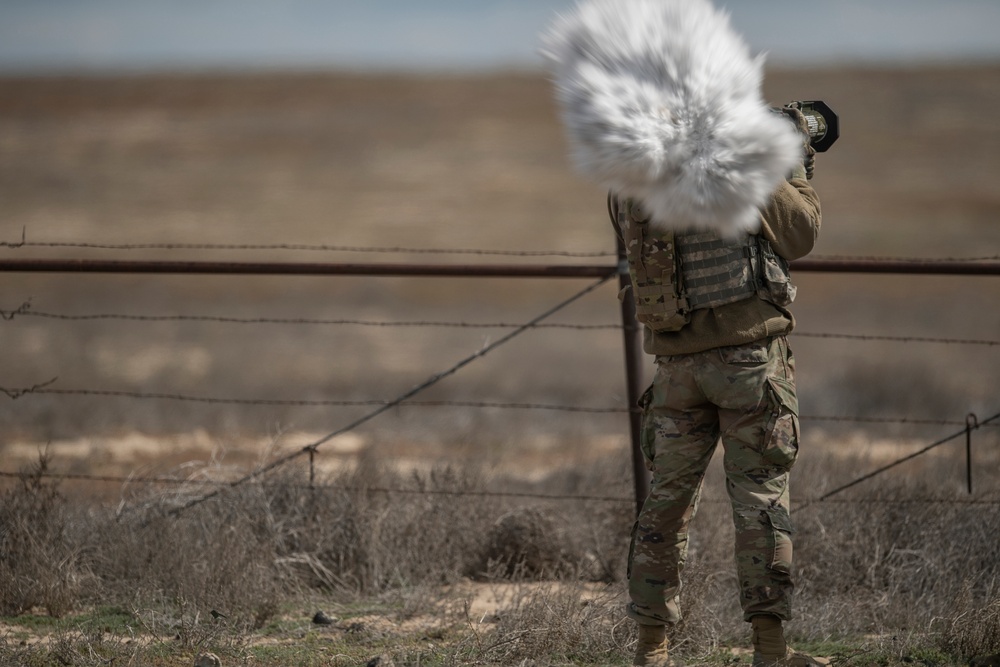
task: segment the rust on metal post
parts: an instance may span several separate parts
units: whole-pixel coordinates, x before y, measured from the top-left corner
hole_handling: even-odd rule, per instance
[[[642,391],[642,376],[643,372],[641,330],[636,318],[635,304],[633,298],[622,298],[621,303],[621,314],[623,327],[626,380],[626,393],[628,406],[636,511],[637,516],[649,492],[649,472],[646,467],[640,444],[641,412],[639,401]],[[619,290],[631,286],[624,244],[617,238],[619,264],[617,268],[619,276]]]

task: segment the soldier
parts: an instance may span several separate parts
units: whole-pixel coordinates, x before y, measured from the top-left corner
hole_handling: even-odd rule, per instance
[[[634,525],[628,564],[629,594],[628,615],[638,624],[639,638],[634,665],[669,665],[666,627],[680,621],[679,594],[688,541],[688,525],[695,513],[704,474],[720,437],[724,448],[724,464],[736,531],[736,561],[743,618],[752,624],[753,666],[825,664],[786,647],[781,624],[792,616],[792,529],[789,517],[788,478],[800,445],[793,356],[785,337],[795,325],[788,307],[795,295],[786,264],[811,252],[822,221],[818,196],[809,183],[815,152],[809,144],[807,123],[800,110],[786,110],[806,136],[803,160],[760,211],[760,233],[730,239],[711,232],[655,232],[640,202],[609,195],[609,211],[627,252],[638,319],[644,324],[644,350],[655,357],[655,377],[640,401],[643,412],[641,448],[652,475],[649,494]]]

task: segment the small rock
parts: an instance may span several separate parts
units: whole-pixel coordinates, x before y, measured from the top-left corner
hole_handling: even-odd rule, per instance
[[[313,616],[312,621],[313,623],[319,625],[331,625],[335,623],[335,619],[329,616],[323,611],[319,611]]]
[[[222,663],[218,656],[212,653],[198,655],[194,663],[194,667],[221,667]]]
[[[391,658],[387,655],[383,654],[384,655],[377,656],[368,661],[365,667],[394,667],[394,664]]]

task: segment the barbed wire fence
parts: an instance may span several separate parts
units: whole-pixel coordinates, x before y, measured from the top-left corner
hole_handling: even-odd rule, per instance
[[[245,325],[288,325],[351,326],[381,328],[446,328],[487,330],[492,329],[517,329],[525,323],[496,322],[430,321],[423,320],[405,321],[390,321],[347,319],[288,318],[246,318],[200,315],[141,315],[113,313],[67,314],[34,310],[30,301],[25,301],[14,310],[0,309],[0,319],[11,321],[22,317],[66,321],[182,322],[190,322]],[[795,332],[795,337],[843,340],[934,343],[949,345],[974,345],[991,347],[1000,346],[1000,340],[987,340],[833,333]],[[536,329],[560,329],[582,331],[623,330],[625,325],[618,323],[597,324],[539,323],[531,326]]]
[[[367,407],[373,410],[292,453],[282,456],[234,481],[206,482],[217,489],[191,499],[171,511],[175,515],[237,486],[256,480],[300,457],[309,457],[310,488],[314,488],[314,457],[320,446],[397,406],[486,408],[510,410],[535,410],[600,414],[628,414],[635,424],[637,408],[473,401],[414,401],[415,396],[530,329],[622,330],[627,349],[638,328],[623,308],[623,322],[600,324],[547,323],[543,321],[617,276],[623,281],[622,252],[523,251],[419,248],[365,248],[349,246],[293,244],[121,244],[30,242],[23,235],[20,242],[0,242],[2,248],[57,248],[124,251],[143,250],[305,251],[349,253],[470,255],[483,256],[590,258],[619,257],[619,266],[481,267],[409,265],[281,265],[190,262],[108,262],[104,260],[0,260],[0,271],[86,272],[125,273],[266,273],[270,270],[277,274],[420,275],[470,276],[499,275],[550,277],[600,277],[593,284],[528,321],[520,323],[411,320],[393,322],[357,319],[236,317],[110,313],[69,314],[34,309],[30,299],[10,310],[0,309],[0,320],[31,318],[59,321],[202,322],[244,325],[354,326],[361,327],[420,327],[511,330],[501,338],[391,400],[352,400],[258,399],[188,395],[163,392],[136,392],[55,386],[59,378],[52,378],[28,387],[0,387],[0,393],[15,401],[31,395],[114,397],[141,400],[197,402],[206,404]],[[796,511],[827,502],[947,503],[1000,505],[1000,499],[912,498],[836,499],[832,497],[965,435],[968,489],[972,493],[971,435],[980,429],[1000,427],[1000,413],[981,420],[971,412],[964,421],[899,417],[861,417],[826,415],[802,415],[800,419],[816,421],[941,426],[963,426],[960,430],[821,495],[806,500]],[[962,275],[1000,275],[1000,256],[938,259],[830,256],[792,264],[797,270],[890,273],[944,273]],[[641,502],[638,484],[635,498],[579,494],[563,495],[485,491],[410,490],[398,488],[366,488],[375,492],[529,498],[553,501]],[[824,339],[996,347],[998,340],[895,336],[848,333],[795,332],[794,336]],[[44,472],[47,478],[99,482],[180,485],[190,481],[160,476],[109,476]],[[28,473],[0,470],[0,478],[19,478]]]

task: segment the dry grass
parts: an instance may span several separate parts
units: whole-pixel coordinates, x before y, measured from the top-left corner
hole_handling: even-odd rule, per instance
[[[49,615],[59,617],[73,609],[79,597],[84,571],[79,565],[79,552],[67,537],[71,527],[65,501],[54,485],[47,483],[44,476],[48,469],[49,459],[44,453],[40,458],[36,468],[20,479],[20,486],[5,493],[3,499],[3,519],[0,523],[0,579],[4,582],[3,593],[0,597],[0,615],[16,616],[36,607],[44,608]]]
[[[308,487],[306,470],[294,466],[260,484],[241,486],[174,516],[170,511],[216,487],[205,481],[229,470],[203,470],[196,481],[168,492],[133,493],[118,507],[72,503],[44,478],[45,459],[5,496],[0,525],[9,526],[0,545],[0,602],[9,617],[45,609],[49,615],[73,617],[99,606],[124,609],[130,631],[146,637],[144,648],[127,647],[141,657],[206,649],[241,660],[275,641],[281,645],[305,631],[317,656],[346,642],[360,655],[385,650],[400,664],[622,664],[635,637],[623,614],[623,562],[630,524],[629,503],[532,501],[526,496],[482,495],[482,491],[562,495],[576,493],[572,479],[626,498],[626,460],[606,460],[590,468],[567,470],[538,484],[511,483],[475,470],[445,465],[426,474],[403,474],[364,456],[357,467]],[[1000,650],[996,632],[1000,558],[995,537],[1000,528],[997,504],[967,504],[961,494],[941,492],[953,484],[947,467],[928,465],[918,479],[889,475],[878,485],[877,502],[867,490],[848,502],[819,504],[797,512],[798,616],[788,627],[793,642],[836,653],[847,664],[862,664],[874,654],[885,664],[901,664],[929,651],[949,665]],[[692,536],[691,561],[681,599],[686,618],[673,637],[679,657],[700,661],[725,661],[728,649],[746,644],[746,630],[733,594],[732,531],[718,466],[713,464]],[[84,633],[71,640],[65,631],[35,630],[60,640],[9,648],[21,656],[38,655],[41,664],[96,640]],[[337,607],[338,624],[326,636],[308,628],[309,605]],[[817,451],[795,480],[799,488],[822,489],[826,483]],[[472,612],[470,590],[507,586],[490,612]],[[123,655],[126,648],[105,635],[100,644],[101,655]],[[864,457],[831,452],[847,469],[868,465]],[[993,455],[983,487],[996,488],[998,462]],[[419,648],[420,637],[436,637],[435,649]],[[294,630],[289,627],[289,609],[299,610]],[[6,634],[16,633],[17,618],[9,618]],[[224,612],[226,619],[212,619],[212,609]],[[22,520],[29,508],[38,520]],[[931,494],[940,502],[920,502]]]

